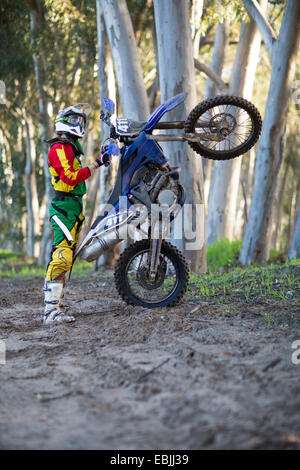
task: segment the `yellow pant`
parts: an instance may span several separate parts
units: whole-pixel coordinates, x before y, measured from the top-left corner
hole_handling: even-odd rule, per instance
[[[65,282],[65,273],[71,269],[73,261],[73,255],[78,241],[84,216],[80,215],[79,220],[74,226],[70,232],[73,238],[73,241],[69,242],[64,238],[58,245],[53,248],[51,259],[48,265],[46,275],[46,281],[50,281],[60,279]]]

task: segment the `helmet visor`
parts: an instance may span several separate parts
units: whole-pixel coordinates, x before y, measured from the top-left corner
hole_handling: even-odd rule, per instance
[[[68,125],[73,126],[79,126],[84,129],[86,126],[86,121],[84,117],[75,114],[71,114],[67,116],[64,116],[55,120],[55,122],[62,121],[67,123]]]

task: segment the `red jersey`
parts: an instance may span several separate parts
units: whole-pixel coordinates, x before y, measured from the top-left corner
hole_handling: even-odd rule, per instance
[[[71,192],[74,194],[82,195],[86,193],[86,186],[84,181],[90,177],[91,173],[88,167],[81,168],[81,163],[79,157],[75,155],[72,144],[61,143],[55,143],[50,149],[48,156],[49,166],[49,170],[52,176],[52,185],[56,191]]]

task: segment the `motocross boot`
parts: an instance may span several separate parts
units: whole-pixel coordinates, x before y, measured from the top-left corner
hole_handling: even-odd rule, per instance
[[[47,326],[51,324],[55,324],[65,322],[71,322],[75,321],[75,317],[66,315],[62,310],[60,302],[63,296],[64,281],[59,280],[53,281],[45,281],[44,289],[45,295],[45,301],[44,299],[45,307],[43,322],[43,326]]]

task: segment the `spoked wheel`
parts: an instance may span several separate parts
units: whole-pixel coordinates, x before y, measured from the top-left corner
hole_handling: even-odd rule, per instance
[[[245,99],[239,97],[227,95],[223,95],[205,100],[194,108],[190,113],[185,123],[184,129],[186,133],[191,133],[199,135],[199,142],[188,142],[195,152],[204,157],[216,160],[225,160],[237,157],[245,153],[254,146],[258,139],[261,132],[262,122],[260,114],[254,105]]]
[[[150,250],[150,240],[141,240],[129,246],[120,256],[115,269],[115,281],[118,292],[127,304],[142,306],[146,308],[152,308],[175,305],[180,301],[186,290],[188,281],[189,273],[187,264],[183,256],[177,248],[165,241],[162,242],[160,259],[156,277],[153,281],[149,276]]]

